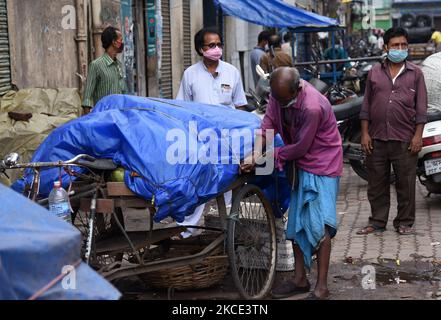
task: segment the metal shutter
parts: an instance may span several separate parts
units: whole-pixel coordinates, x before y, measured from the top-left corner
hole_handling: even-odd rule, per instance
[[[161,75],[160,84],[162,96],[164,98],[173,99],[172,73],[172,57],[171,38],[170,15],[170,0],[161,0],[162,27],[162,37],[163,35],[162,44],[161,71]]]
[[[183,0],[183,54],[184,54],[183,58],[184,70],[188,68],[192,63],[191,59],[192,55],[191,38],[191,21],[190,4],[190,0]]]
[[[0,0],[0,95],[4,95],[7,91],[11,89],[11,82],[10,59],[9,41],[8,30],[7,13],[6,0]]]

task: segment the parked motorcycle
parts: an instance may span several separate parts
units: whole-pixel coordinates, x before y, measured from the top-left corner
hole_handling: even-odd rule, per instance
[[[249,100],[249,104],[253,105],[256,109],[252,112],[263,119],[269,101],[270,91],[271,91],[270,86],[269,80],[270,74],[265,73],[263,69],[258,64],[256,67],[256,71],[259,76],[259,80],[256,86],[256,90],[254,92],[251,88],[247,96],[251,98]]]
[[[334,113],[337,121],[339,131],[342,139],[344,159],[348,161],[355,173],[362,179],[367,180],[368,176],[366,165],[365,163],[366,157],[361,147],[361,124],[359,117],[363,101],[363,97],[358,97],[343,104],[333,106]]]
[[[349,46],[348,51],[348,55],[351,57],[369,57],[378,56],[382,54],[382,49],[380,49],[374,44],[368,44],[365,40],[360,38],[353,41],[351,45]]]
[[[320,73],[319,69],[315,66],[310,66],[310,68],[304,68],[305,71],[310,73],[311,77],[309,81],[315,88],[327,98],[332,105],[336,105],[348,102],[350,100],[354,99],[358,96],[353,89],[356,89],[356,84],[358,80],[357,74],[352,74],[348,73],[335,84],[330,85],[320,79]]]
[[[364,61],[360,62],[357,62],[353,65],[356,70],[357,76],[359,80],[360,91],[359,91],[361,95],[364,95],[367,79],[369,73],[373,66],[379,62],[377,61]]]
[[[418,157],[418,162],[417,175],[421,184],[425,186],[430,195],[432,193],[437,194],[441,194],[441,111],[437,110],[438,111],[428,112],[428,121],[424,127],[423,138],[423,147]]]

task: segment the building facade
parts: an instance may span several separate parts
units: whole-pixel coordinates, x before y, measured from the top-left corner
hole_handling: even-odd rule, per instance
[[[15,86],[19,88],[84,88],[89,63],[103,54],[100,37],[104,28],[111,25],[120,29],[124,37],[125,49],[121,59],[123,63],[126,80],[130,93],[144,96],[176,98],[184,69],[200,59],[194,49],[194,35],[202,27],[217,26],[224,36],[225,48],[224,60],[236,66],[241,72],[246,90],[254,87],[249,64],[249,56],[257,41],[257,36],[264,27],[251,24],[235,18],[226,16],[214,6],[213,0],[19,0],[0,0],[0,95]],[[311,0],[284,0],[290,4],[323,14],[330,2]]]
[[[203,0],[20,0],[0,0],[0,94],[4,94],[14,85],[18,88],[83,88],[86,79],[88,66],[91,61],[103,54],[104,50],[101,46],[101,33],[109,25],[120,29],[124,37],[125,49],[121,59],[125,67],[125,75],[129,92],[143,96],[160,96],[171,99],[176,95],[183,70],[197,60],[193,47],[193,34],[203,26]]]

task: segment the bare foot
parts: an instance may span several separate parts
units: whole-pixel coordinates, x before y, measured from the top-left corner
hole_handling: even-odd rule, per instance
[[[314,293],[315,296],[319,299],[327,299],[329,296],[329,290],[326,288],[320,289],[322,288],[315,288]]]
[[[305,287],[309,285],[309,283],[306,277],[302,277],[304,278],[296,279],[295,277],[293,282],[296,286],[301,287]]]

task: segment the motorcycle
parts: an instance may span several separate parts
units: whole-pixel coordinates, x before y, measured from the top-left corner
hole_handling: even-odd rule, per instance
[[[367,168],[365,163],[366,157],[361,147],[361,124],[359,117],[363,101],[363,97],[358,97],[345,103],[333,106],[334,113],[337,121],[338,127],[342,140],[344,159],[348,161],[355,173],[364,180],[367,180],[368,176]]]
[[[348,51],[348,55],[352,57],[366,57],[377,56],[382,54],[382,49],[380,49],[374,44],[368,44],[365,40],[361,39],[357,39],[349,46]]]
[[[428,112],[428,121],[424,127],[423,136],[423,146],[418,156],[418,160],[417,175],[421,184],[425,186],[430,195],[432,193],[437,194],[441,194],[441,111],[435,111],[431,112]]]
[[[257,115],[259,118],[263,119],[266,111],[267,106],[269,102],[270,91],[271,91],[269,82],[270,74],[265,73],[263,69],[258,64],[256,67],[256,71],[259,76],[259,80],[256,86],[256,90],[254,92],[251,88],[247,95],[248,99],[248,103],[256,109],[252,113]]]
[[[372,69],[374,65],[378,63],[378,61],[365,61],[361,62],[356,62],[354,65],[355,70],[356,68],[356,73],[359,80],[359,89],[361,94],[364,94],[368,75],[370,70]]]
[[[326,97],[332,105],[336,105],[348,102],[350,100],[354,99],[358,96],[355,91],[357,90],[358,77],[356,73],[348,71],[347,73],[344,67],[345,76],[340,79],[337,83],[330,85],[320,79],[320,72],[318,68],[314,66],[310,66],[310,68],[305,68],[304,71],[310,73],[311,77],[308,82],[313,85],[316,89]]]
[[[309,81],[319,92],[326,96],[332,105],[336,105],[344,103],[356,98],[357,96],[355,92],[345,87],[343,83],[350,78],[343,78],[341,82],[333,85],[329,85],[320,79],[318,71],[314,66],[312,69],[304,69],[314,75]],[[263,69],[258,65],[256,70],[260,78],[256,87],[256,91],[250,90],[247,95],[249,104],[254,106],[257,111],[253,112],[262,118],[266,111],[266,108],[269,101],[270,90],[269,78],[270,74],[265,73]]]

